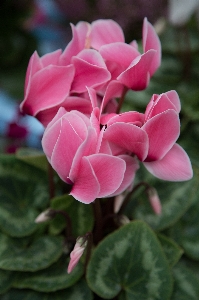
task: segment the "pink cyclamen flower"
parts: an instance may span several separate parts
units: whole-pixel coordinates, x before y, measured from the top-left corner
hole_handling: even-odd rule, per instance
[[[144,53],[142,54],[137,50],[136,42],[132,42],[131,44],[126,44],[124,41],[124,36],[122,30],[118,24],[111,20],[100,20],[96,21],[91,24],[91,35],[90,33],[91,46],[99,51],[105,61],[112,76],[112,80],[116,79],[127,87],[133,90],[142,90],[146,88],[152,75],[153,75],[160,65],[161,59],[161,44],[153,26],[152,26],[145,17],[143,25],[143,47]]]
[[[57,50],[57,51],[47,54],[40,58],[36,51],[32,56],[29,63],[26,75],[25,84],[25,92],[24,99],[20,106],[22,112],[36,117],[40,112],[62,104],[66,98],[69,94],[74,75],[74,66],[70,64],[66,66],[60,66],[59,59],[61,54],[61,50]]]
[[[70,254],[70,260],[67,271],[69,275],[71,273],[74,268],[75,268],[79,261],[87,245],[87,240],[83,237],[78,237],[75,244],[74,248]]]
[[[77,111],[66,112],[64,108],[60,108],[56,115],[46,128],[42,141],[43,149],[50,163],[62,180],[71,185],[71,190],[70,194],[76,199],[87,204],[93,201],[97,198],[110,196],[121,193],[127,187],[132,184],[138,165],[136,160],[128,155],[122,154],[118,156],[114,156],[110,151],[100,151],[103,132],[100,132],[99,124],[94,111],[90,118]]]
[[[185,151],[176,143],[180,132],[180,123],[179,119],[180,103],[178,95],[175,91],[170,91],[160,95],[154,95],[148,105],[145,114],[141,114],[137,112],[128,112],[113,116],[107,122],[107,128],[104,134],[104,139],[109,143],[113,143],[120,147],[129,151],[136,155],[140,161],[142,161],[146,168],[150,172],[155,176],[161,179],[175,181],[181,181],[190,179],[192,177],[193,173],[189,158]],[[104,118],[102,117],[102,123]]]

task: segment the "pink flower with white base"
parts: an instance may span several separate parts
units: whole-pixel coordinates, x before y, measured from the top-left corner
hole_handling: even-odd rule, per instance
[[[128,112],[117,115],[110,118],[107,123],[107,128],[104,134],[104,138],[108,143],[112,143],[131,152],[138,157],[138,158],[153,175],[161,179],[175,181],[181,181],[190,179],[192,177],[193,173],[190,161],[186,153],[176,142],[179,136],[180,130],[180,123],[179,119],[180,103],[178,95],[175,91],[170,91],[160,95],[154,95],[148,105],[145,114],[141,114],[137,112]]]
[[[91,118],[86,117],[85,115],[77,111],[66,112],[64,108],[60,108],[56,115],[46,128],[42,141],[43,149],[50,163],[62,180],[71,185],[71,190],[70,194],[76,199],[87,204],[94,201],[97,198],[110,196],[121,193],[127,187],[132,184],[133,179],[138,166],[137,161],[133,158],[127,155],[114,156],[110,151],[100,152],[103,131],[100,132],[100,126],[97,117],[98,108],[92,113]]]
[[[119,25],[111,20],[100,20],[96,21],[91,24],[91,32],[90,36],[91,42],[91,46],[99,51],[102,56],[103,57],[112,76],[112,80],[116,79],[128,88],[134,90],[142,90],[146,88],[152,75],[153,75],[160,65],[161,59],[161,47],[159,39],[152,25],[145,18],[143,26],[143,47],[144,53],[142,54],[138,51],[135,42],[128,44],[125,43],[123,33]],[[109,34],[103,34],[106,32],[105,28],[108,28]]]

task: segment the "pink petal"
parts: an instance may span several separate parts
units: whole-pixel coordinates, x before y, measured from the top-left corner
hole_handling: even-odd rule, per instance
[[[89,126],[86,139],[84,141],[78,149],[76,153],[74,153],[74,157],[70,172],[69,177],[72,182],[75,182],[78,176],[79,172],[79,166],[82,159],[82,157],[91,155],[92,154],[96,152],[97,142],[97,134],[94,128],[90,127]]]
[[[168,97],[171,102],[172,102],[175,107],[175,110],[179,113],[181,109],[181,105],[179,97],[176,91],[174,90],[170,90],[172,91],[169,91],[165,93]]]
[[[74,57],[73,57],[72,61],[75,67],[75,77],[72,85],[71,92],[77,92],[79,93],[87,91],[87,87],[96,87],[107,82],[110,78],[111,77],[101,56],[101,55],[94,50],[86,49],[81,52],[78,56]]]
[[[135,177],[136,171],[138,170],[139,166],[137,159],[128,155],[120,155],[119,157],[125,161],[126,165],[126,169],[124,174],[124,178],[120,186],[111,196],[114,196],[120,194],[132,185]]]
[[[95,109],[93,108],[98,107],[98,103],[97,98],[96,90],[92,88],[87,88],[90,99],[92,104],[92,108]]]
[[[107,121],[107,126],[109,126],[117,122],[122,122],[137,125],[135,126],[141,127],[143,125],[144,121],[144,114],[134,111],[128,111],[130,112],[126,112],[119,114],[118,114],[109,119],[108,123]]]
[[[31,78],[35,73],[42,69],[42,66],[40,58],[38,55],[37,51],[35,51],[31,57],[29,61],[29,62],[26,74],[25,83],[25,88],[24,95],[26,96],[27,92],[28,94],[29,87],[29,85],[28,87]]]
[[[53,52],[49,53],[48,53],[43,56],[40,58],[42,65],[43,68],[48,66],[49,65],[58,65],[59,63],[59,59],[62,52],[60,49]]]
[[[180,130],[180,123],[178,115],[175,110],[168,110],[166,111],[157,115],[150,119],[143,125],[142,129],[147,133],[149,140],[149,146],[148,155],[146,161],[152,161],[161,159],[171,148],[174,144],[179,136]]]
[[[134,40],[128,44],[130,45],[137,50],[138,50],[138,44],[136,40]]]
[[[101,105],[100,110],[100,116],[102,112],[106,107],[108,103],[112,98],[121,96],[122,93],[124,88],[123,84],[115,80],[112,80],[108,85],[105,92]]]
[[[60,133],[61,129],[61,119],[59,119],[51,126],[47,127],[45,131],[43,136],[42,141],[41,140],[43,150],[49,161],[51,160],[52,153]]]
[[[69,93],[74,74],[74,69],[72,65],[66,67],[54,66],[50,66],[45,68],[36,73],[31,79],[28,93],[25,98],[21,104],[21,109],[26,113],[35,116],[39,111],[53,107],[63,102]]]
[[[51,120],[53,119],[60,107],[60,106],[64,108],[69,112],[73,110],[76,110],[84,114],[89,115],[91,114],[92,110],[91,104],[90,100],[84,98],[73,96],[68,96],[63,102],[56,106],[48,109],[43,110],[45,111],[40,111],[36,116],[37,119],[46,127]]]
[[[61,126],[60,133],[57,139],[51,158],[51,164],[63,181],[67,182],[72,163],[75,155],[80,145],[82,144],[86,134],[87,134],[87,128],[83,120],[76,115],[74,117],[71,113],[67,113],[61,120]]]
[[[117,79],[126,86],[131,89],[137,91],[145,89],[149,83],[150,75],[149,71],[151,67],[155,53],[155,50],[150,50],[142,55],[141,55],[134,59],[134,60],[131,64],[127,69],[126,71],[119,75]]]
[[[182,147],[177,144],[174,144],[174,145],[170,150],[161,160],[152,162],[144,162],[144,165],[150,173],[159,178],[164,180],[175,181],[183,181],[191,179],[193,175],[193,172],[189,157]]]
[[[95,130],[98,136],[100,132],[99,114],[99,108],[97,107],[95,107],[92,112],[90,117],[90,121],[91,125]]]
[[[78,173],[78,175],[73,185],[70,195],[71,195],[77,200],[86,204],[88,204],[92,202],[98,197],[100,189],[100,186],[92,167],[87,157],[83,157],[79,166]]]
[[[163,94],[159,95],[159,97],[152,97],[151,101],[150,102],[147,107],[146,112],[148,112],[144,115],[146,115],[146,120],[147,120],[158,114],[159,114],[169,109],[171,109],[176,110],[176,109],[175,105],[171,102],[166,93]],[[149,108],[150,106],[151,108],[151,109]],[[152,107],[151,105],[152,103]]]
[[[105,61],[111,61],[117,64],[119,69],[120,69],[120,73],[124,71],[125,69],[129,67],[129,66],[136,57],[140,55],[140,54],[135,48],[130,45],[120,42],[116,42],[118,43],[113,43],[106,45],[102,46],[99,51]]]
[[[98,20],[91,23],[91,33],[90,37],[91,41],[91,46],[96,49],[99,50],[100,47],[106,44],[118,42],[124,42],[124,36],[123,32],[121,28],[115,21],[111,20]]]
[[[112,156],[105,154],[96,154],[86,157],[89,161],[95,173],[95,174],[100,186],[100,190],[98,196],[99,197],[105,197],[113,193],[121,184],[123,180],[126,167],[124,160],[118,157]]]
[[[71,25],[72,33],[73,36],[72,39],[66,47],[60,58],[60,64],[65,66],[71,63],[71,61],[72,57],[77,55],[79,52],[85,48],[86,41],[87,35],[90,29],[89,30],[90,26],[89,23],[85,22],[79,22],[75,27],[72,23]]]
[[[131,124],[123,123],[116,123],[111,125],[111,126],[107,128],[104,134],[104,138],[108,140],[110,142],[114,143],[120,147],[132,152],[134,154],[138,156],[139,160],[143,161],[146,157],[148,152],[148,137],[145,131],[135,125]]]
[[[161,63],[161,44],[158,36],[155,31],[154,27],[147,21],[147,18],[144,19],[143,28],[143,46],[144,52],[146,52],[152,49],[156,50],[157,51],[155,55],[154,56],[153,61],[150,67],[149,71],[151,76],[152,76],[160,65]]]

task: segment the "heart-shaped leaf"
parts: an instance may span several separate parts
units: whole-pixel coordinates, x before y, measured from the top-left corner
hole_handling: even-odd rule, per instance
[[[7,236],[3,234],[0,234],[0,268],[5,270],[20,271],[30,271],[32,272],[46,268],[56,261],[61,255],[63,251],[63,238],[59,237],[51,236],[42,236],[35,240],[31,241],[31,245],[27,243],[31,240],[14,239]]]
[[[14,156],[1,156],[0,159],[0,228],[9,235],[16,237],[22,237],[30,235],[36,230],[37,226],[34,221],[40,210],[45,207],[49,199],[48,192],[48,186],[45,173],[31,166],[27,165],[23,162],[18,161]]]
[[[158,234],[158,238],[162,246],[169,263],[169,264],[172,268],[179,260],[183,253],[182,247],[181,249],[173,240],[169,238],[164,235],[160,234]]]
[[[68,275],[67,270],[69,260],[66,256],[62,256],[59,260],[48,268],[37,272],[29,273],[22,272],[18,274],[14,284],[14,287],[22,289],[23,288],[28,288],[32,289],[36,291],[45,292],[52,292],[70,287],[74,284],[80,279],[83,274],[83,266],[80,262],[73,271]]]
[[[13,282],[15,278],[15,273],[10,271],[7,271],[0,269],[0,294],[4,293],[11,287]]]
[[[199,281],[198,279],[191,270],[186,267],[181,265],[182,264],[179,264],[174,267],[173,272],[175,281],[174,282],[174,289],[173,294],[171,298],[171,300],[198,300],[199,294]]]
[[[172,290],[172,279],[169,266],[160,244],[152,230],[142,221],[134,221],[122,227],[113,233],[109,235],[97,246],[92,255],[87,270],[87,280],[90,287],[93,291],[101,297],[107,299],[111,299],[117,295],[122,291],[125,292],[126,300],[139,299],[145,300],[146,299],[167,300],[170,298]]]
[[[67,288],[67,289],[56,292],[50,293],[44,293],[38,292],[28,289],[21,289],[23,290],[17,289],[12,289],[3,295],[1,296],[1,300],[31,300],[92,300],[93,296],[91,291],[84,280],[81,280],[71,287]]]

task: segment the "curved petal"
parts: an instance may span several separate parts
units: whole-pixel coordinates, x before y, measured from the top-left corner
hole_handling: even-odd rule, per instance
[[[133,47],[132,46],[125,43],[119,42],[115,43],[113,43],[106,45],[102,46],[99,51],[105,61],[111,61],[117,64],[118,66],[121,70],[121,72],[128,68],[129,66],[136,57],[140,55],[140,53]]]
[[[112,194],[109,196],[115,196],[122,193],[124,191],[128,188],[132,186],[135,176],[137,169],[138,171],[139,165],[137,159],[128,155],[120,155],[119,157],[125,161],[126,165],[126,169],[125,171],[123,180],[119,188]]]
[[[60,106],[66,110],[68,112],[75,110],[86,115],[90,115],[92,111],[92,108],[90,100],[84,98],[73,96],[68,96],[63,102],[56,106],[45,110],[41,111],[37,114],[35,116],[44,126],[45,127],[49,124],[59,110]]]
[[[89,88],[87,87],[88,94],[92,105],[93,110],[95,107],[98,107],[98,103],[96,90],[92,88]]]
[[[175,181],[183,181],[191,179],[193,175],[193,172],[190,160],[187,154],[182,147],[177,144],[174,144],[174,145],[170,150],[161,160],[152,162],[144,162],[144,165],[150,173],[159,178],[164,180]]]
[[[67,178],[68,178],[72,163],[75,155],[78,149],[83,142],[84,137],[87,132],[87,128],[85,124],[82,119],[77,116],[72,116],[69,112],[66,116],[61,119],[61,126],[60,133],[57,139],[51,158],[51,164],[63,181],[67,182]],[[73,117],[75,117],[75,122],[71,122]]]
[[[149,148],[147,157],[146,161],[153,161],[161,159],[171,148],[174,144],[178,138],[180,133],[180,122],[179,117],[175,110],[170,109],[164,112],[155,116],[147,121],[143,126],[142,129],[147,133],[149,140]]]
[[[101,115],[103,111],[106,107],[108,103],[112,98],[121,96],[122,93],[124,88],[123,84],[115,80],[112,80],[108,85],[105,92],[101,105],[100,110],[100,115]]]
[[[29,90],[29,83],[32,76],[37,72],[42,69],[42,66],[40,58],[36,50],[32,55],[29,61],[29,62],[26,73],[25,82],[25,89],[24,93],[25,97]]]
[[[107,69],[105,64],[100,54],[94,50],[90,49],[86,49],[81,52],[79,56],[73,57],[72,61],[74,65],[75,69],[75,77],[72,85],[71,92],[77,92],[79,93],[87,91],[87,87],[96,87],[107,82],[110,78],[111,77],[110,73]]]
[[[154,26],[153,28],[152,24],[147,21],[147,18],[144,19],[143,28],[143,46],[144,52],[146,52],[151,49],[157,50],[153,58],[153,60],[149,70],[151,76],[153,75],[160,65],[161,63],[161,44],[158,36],[155,31]]]
[[[148,120],[156,115],[161,113],[169,109],[171,109],[176,110],[176,106],[172,103],[167,95],[167,93],[164,93],[158,96],[154,95],[153,96],[146,109],[146,114],[145,112],[146,120]]]
[[[56,121],[56,122],[52,124],[52,126],[47,127],[45,131],[44,132],[43,136],[42,141],[41,140],[43,150],[49,161],[51,160],[52,153],[58,138],[60,134],[61,128],[61,118],[57,120]]]
[[[181,105],[179,97],[176,91],[174,90],[170,90],[172,91],[169,91],[165,93],[168,97],[171,102],[172,102],[175,107],[175,110],[179,113],[181,109]]]
[[[136,125],[140,127],[143,125],[144,121],[144,114],[134,111],[128,111],[130,112],[126,112],[119,114],[118,114],[109,119],[108,123],[107,121],[107,126],[109,126],[117,122],[122,122]]]
[[[87,157],[93,169],[100,186],[100,190],[98,196],[99,197],[105,197],[113,193],[117,189],[118,189],[122,182],[124,177],[124,173],[126,169],[126,165],[123,159],[113,156],[105,154],[95,154]]]
[[[75,199],[86,204],[88,204],[92,202],[98,197],[100,189],[100,186],[96,176],[90,163],[87,157],[83,157],[80,164],[78,171],[78,175],[74,182],[72,189],[70,193]]]
[[[134,154],[142,161],[146,158],[148,151],[148,137],[145,131],[135,125],[131,124],[123,123],[116,123],[114,124],[113,124],[105,130],[104,137],[106,139],[110,142],[114,143],[120,147],[126,150],[130,151]]]
[[[79,170],[79,166],[82,159],[82,157],[91,155],[96,152],[97,142],[97,135],[95,129],[91,127],[89,127],[86,139],[84,141],[78,149],[74,156],[73,162],[71,168],[69,176],[70,179],[73,183],[77,179]]]
[[[21,104],[21,110],[26,113],[35,116],[39,111],[53,107],[63,102],[68,95],[70,90],[71,85],[74,75],[74,66],[70,65],[66,67],[55,66],[51,65],[51,66],[45,68],[36,73],[31,79],[29,84],[29,91],[25,98]]]
[[[79,22],[75,27],[72,23],[71,25],[72,33],[73,36],[72,39],[66,47],[61,56],[60,57],[60,65],[65,65],[65,66],[71,63],[71,61],[72,57],[77,55],[79,52],[85,48],[87,36],[90,30],[90,24],[86,22]]]
[[[59,59],[62,52],[61,49],[59,49],[50,53],[48,53],[44,55],[40,58],[42,65],[43,68],[48,66],[49,65],[58,65],[59,63]]]
[[[111,20],[104,20],[103,19],[92,22],[91,27],[91,32],[90,37],[91,43],[91,47],[96,49],[99,50],[101,46],[105,45],[106,44],[118,42],[124,42],[124,35],[122,29],[115,21]]]
[[[118,81],[119,81],[129,88],[137,91],[142,90],[146,88],[148,84],[150,79],[150,75],[149,71],[155,54],[155,50],[149,50],[149,51],[141,55],[134,59],[134,60],[127,69],[117,77]]]

